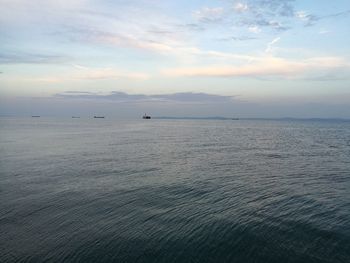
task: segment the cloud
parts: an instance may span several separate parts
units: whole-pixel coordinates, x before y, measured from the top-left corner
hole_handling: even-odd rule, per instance
[[[238,22],[239,27],[240,26],[244,26],[248,27],[248,31],[254,33],[260,33],[262,27],[269,28],[278,31],[284,31],[290,29],[290,27],[285,25],[282,23],[275,20],[270,20],[263,18],[251,18],[247,17],[249,18],[244,18]]]
[[[234,10],[237,12],[242,13],[240,12],[244,12],[248,10],[248,5],[245,3],[237,2],[234,6]]]
[[[114,91],[108,94],[102,94],[90,92],[78,91],[67,91],[65,92],[56,94],[52,97],[70,99],[87,99],[92,100],[90,99],[97,100],[95,99],[102,100],[124,101],[135,101],[146,100],[148,96],[140,94],[135,95],[129,94],[122,92]]]
[[[101,36],[95,39],[99,42],[101,42],[111,44],[117,46],[130,47],[136,49],[153,51],[157,52],[164,53],[172,51],[173,47],[168,44],[157,41],[147,40],[141,40],[136,38],[132,36],[119,36],[116,35],[112,36]]]
[[[258,39],[256,37],[244,36],[232,36],[234,37],[221,38],[217,40],[222,41],[245,41],[254,40]]]
[[[83,80],[87,81],[92,80],[90,81],[113,79],[145,80],[149,79],[150,75],[140,72],[131,72],[114,68],[91,68],[75,64],[73,64],[73,70],[68,74],[61,75],[57,74],[54,76],[46,76],[25,78],[26,81],[42,82],[55,83],[71,81],[78,81]]]
[[[322,34],[328,34],[332,32],[328,30],[321,30],[317,33],[324,35]]]
[[[205,29],[205,27],[197,23],[189,23],[185,24],[179,24],[178,27],[182,29],[186,29],[190,31],[198,31],[196,32],[204,31]]]
[[[233,98],[233,96],[214,95],[215,94],[199,93],[186,92],[182,93],[167,94],[159,95],[154,95],[151,97],[158,98],[164,100],[170,101],[181,102],[212,102],[210,103],[219,102],[231,102]]]
[[[280,39],[280,37],[278,37],[272,40],[272,41],[268,43],[266,50],[265,48],[265,53],[270,53],[272,51],[273,45],[277,43]]]
[[[144,80],[149,78],[149,75],[144,73],[134,72],[129,72],[116,69],[112,68],[105,68],[95,69],[85,68],[87,69],[83,69],[71,76],[72,79],[90,80],[111,79],[116,79],[125,78],[139,80]]]
[[[261,32],[261,30],[258,26],[254,25],[255,26],[250,26],[248,29],[248,31],[256,34]]]
[[[68,91],[56,94],[52,97],[64,99],[76,99],[99,100],[106,100],[120,102],[163,102],[186,103],[217,103],[232,102],[233,96],[228,96],[218,95],[203,93],[196,93],[188,92],[168,94],[157,94],[153,95],[137,94],[129,94],[124,92],[116,91],[106,94],[102,94],[90,92],[78,91]]]
[[[233,9],[235,13],[232,18],[234,22],[237,26],[246,26],[250,32],[257,33],[261,32],[260,27],[270,28],[274,30],[281,31],[291,28],[285,24],[288,19],[292,18],[294,14],[294,0],[246,0],[243,2],[239,1],[235,1],[234,4]]]
[[[243,2],[235,2],[233,9],[239,17],[237,24],[243,26],[248,26],[250,32],[258,33],[249,28],[268,27],[280,31],[291,29],[290,23],[295,18],[303,22],[306,26],[310,26],[321,20],[339,17],[344,17],[350,14],[350,10],[343,11],[324,15],[317,15],[309,13],[304,10],[295,11],[294,5],[296,1],[294,0],[247,0]]]
[[[267,56],[267,57],[256,58],[254,62],[238,66],[226,65],[187,67],[164,69],[161,73],[167,76],[172,77],[182,76],[189,77],[205,76],[210,77],[267,77],[271,76],[289,78],[294,78],[304,76],[309,73],[319,75],[319,74],[323,75],[330,70],[347,68],[348,71],[350,67],[349,63],[338,57],[318,57],[299,60],[297,61],[274,57]],[[275,42],[279,40],[274,40]]]
[[[150,40],[140,39],[140,36],[114,34],[102,31],[95,30],[91,31],[89,29],[79,30],[78,29],[77,34],[81,34],[81,40],[124,48],[129,48],[157,53],[158,54],[166,56],[172,56],[181,60],[190,60],[194,58],[200,59],[204,57],[218,59],[226,59],[249,60],[254,59],[253,57],[239,54],[235,54],[211,50],[203,50],[197,47],[184,42],[171,39],[164,39],[161,41],[157,42]],[[234,37],[230,40],[237,40],[241,41],[245,40],[256,39],[253,37],[246,36],[248,37]]]
[[[12,42],[22,40],[20,33],[13,33],[17,30],[9,30],[16,25],[21,26],[18,28],[32,28],[32,31],[36,38],[27,42],[31,44],[38,39],[43,39],[52,45],[57,44],[58,48],[62,49],[61,43],[67,44],[78,43],[84,46],[91,46],[108,45],[116,47],[127,48],[161,53],[165,53],[178,44],[181,33],[176,24],[180,24],[181,21],[159,12],[158,8],[147,8],[147,1],[114,1],[110,3],[99,3],[89,0],[66,1],[41,0],[35,1],[15,0],[13,1],[5,0],[0,2],[0,8],[1,12],[0,21],[4,26],[0,29],[1,33],[5,32],[8,36],[13,38]],[[191,27],[189,25],[183,29]],[[54,40],[55,44],[50,41]]]
[[[289,17],[293,16],[294,12],[294,6],[295,0],[248,0],[247,2],[251,9],[253,6],[253,11],[257,14],[267,13],[269,16],[276,16]]]
[[[157,29],[153,28],[148,30],[143,29],[131,30],[129,32],[117,31],[113,32],[103,29],[70,26],[63,28],[62,32],[57,33],[69,38],[73,42],[79,42],[85,44],[87,43],[96,45],[102,45],[137,50],[162,54],[168,54],[173,51],[176,47],[183,46],[185,44],[176,37],[177,32],[163,29]]]
[[[229,8],[225,7],[217,7],[213,8],[205,7],[193,12],[193,17],[200,23],[205,24],[210,23],[223,24],[238,27],[247,27],[250,32],[257,33],[261,32],[259,27],[267,27],[279,31],[286,30],[291,28],[280,19],[292,18],[294,14],[294,0],[246,0],[244,1],[233,1],[233,5]]]
[[[224,10],[222,7],[218,7],[214,8],[205,7],[201,9],[193,12],[193,15],[198,21],[203,22],[209,23],[212,22],[217,22],[219,21],[223,18]]]
[[[308,14],[306,11],[300,10],[302,11],[298,11],[293,15],[299,19],[304,22],[305,26],[311,26],[315,24],[317,22],[321,20],[333,18],[342,17],[349,15],[350,15],[350,10],[346,10],[341,12],[334,13],[323,15]]]
[[[308,20],[308,16],[310,16],[304,11],[303,10],[295,12],[295,17],[296,17],[301,20],[303,21],[307,21]]]
[[[11,52],[5,53],[7,52],[4,52],[0,53],[0,64],[60,64],[68,62],[71,58],[61,55],[55,55],[51,54],[51,55],[47,54],[31,53],[16,52],[16,54],[15,54]]]

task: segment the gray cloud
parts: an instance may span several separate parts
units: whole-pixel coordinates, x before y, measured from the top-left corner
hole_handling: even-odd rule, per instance
[[[242,18],[239,22],[238,20],[237,25],[242,26],[253,27],[251,26],[267,27],[273,29],[277,31],[284,31],[290,29],[290,27],[283,24],[281,22],[269,20],[263,17],[259,18]]]
[[[159,102],[192,103],[219,103],[232,102],[233,96],[228,96],[218,95],[203,93],[196,93],[188,92],[168,94],[157,94],[153,95],[137,94],[130,94],[123,92],[118,91],[114,91],[108,94],[100,94],[91,92],[71,91],[67,91],[65,92],[56,94],[52,97],[66,99],[105,100],[120,102]]]
[[[247,3],[252,9],[255,14],[261,15],[265,13],[269,16],[273,16],[292,17],[294,14],[294,6],[295,0],[248,0]]]
[[[312,14],[305,15],[304,20],[306,21],[305,25],[307,26],[311,26],[315,24],[317,22],[324,19],[327,19],[340,17],[350,15],[350,10],[346,10],[346,11],[336,13],[320,16]]]
[[[250,27],[252,26],[267,27],[279,31],[284,31],[290,29],[290,28],[287,24],[290,18],[294,17],[294,4],[295,0],[245,0],[246,5],[246,9],[243,13],[242,10],[236,10],[239,17],[238,21],[236,23],[240,26],[246,26]]]
[[[294,18],[295,11],[294,6],[295,0],[244,0],[246,1],[228,0],[229,8],[220,8],[222,7],[211,8],[205,7],[194,12],[195,17],[201,28],[206,28],[208,23],[215,24],[224,24],[227,26],[249,27],[256,26],[270,28],[279,31],[289,30],[288,21],[292,18]]]
[[[247,0],[243,1],[230,1],[233,5],[233,9],[235,12],[234,18],[232,20],[233,25],[250,27],[255,26],[270,28],[274,30],[281,31],[290,30],[290,23],[292,19],[301,19],[305,22],[305,26],[311,26],[321,20],[346,16],[350,14],[350,10],[347,10],[335,13],[323,15],[309,14],[305,14],[301,17],[297,14],[303,12],[296,12],[295,7],[295,0]],[[228,15],[232,15],[231,11]]]

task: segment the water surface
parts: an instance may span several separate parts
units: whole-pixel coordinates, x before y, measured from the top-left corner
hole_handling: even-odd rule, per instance
[[[183,120],[136,120],[40,118],[0,118],[0,262],[7,262],[112,262],[350,262],[350,123],[341,121]]]

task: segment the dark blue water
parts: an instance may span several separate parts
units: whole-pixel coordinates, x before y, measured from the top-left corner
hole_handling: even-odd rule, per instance
[[[283,121],[143,120],[123,121],[106,119],[0,118],[0,262],[237,262],[350,262],[350,122],[332,121]]]

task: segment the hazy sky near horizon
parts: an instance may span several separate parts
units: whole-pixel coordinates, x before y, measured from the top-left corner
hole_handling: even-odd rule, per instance
[[[0,0],[0,114],[19,114],[44,111],[53,114],[77,112],[83,113],[98,112],[105,113],[119,111],[121,115],[137,115],[139,111],[149,111],[157,115],[228,115],[277,117],[282,116],[311,117],[350,117],[350,1],[346,0],[302,0],[220,0],[214,1],[98,0]]]

